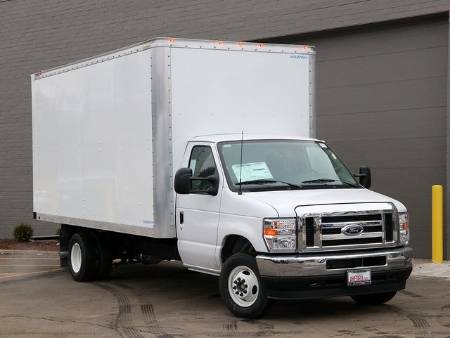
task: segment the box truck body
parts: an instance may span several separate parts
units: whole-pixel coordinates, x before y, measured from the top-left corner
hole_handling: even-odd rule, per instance
[[[313,100],[314,76],[314,53],[309,46],[295,46],[248,44],[244,45],[232,42],[158,39],[135,46],[37,74],[32,75],[33,147],[33,205],[38,219],[160,238],[176,237],[174,209],[173,175],[178,168],[188,140],[197,135],[228,133],[266,133],[308,137],[314,134]]]
[[[254,318],[262,314],[269,299],[301,299],[347,295],[362,304],[380,304],[388,301],[405,286],[412,269],[408,213],[401,202],[369,190],[371,179],[370,169],[362,166],[357,174],[352,174],[325,142],[315,138],[314,85],[314,49],[302,46],[161,38],[32,75],[33,151],[33,209],[36,219],[61,223],[60,247],[61,265],[68,265],[74,280],[83,281],[107,278],[111,271],[113,261],[155,263],[161,260],[180,260],[186,268],[218,276],[221,295],[229,310],[237,316]]]

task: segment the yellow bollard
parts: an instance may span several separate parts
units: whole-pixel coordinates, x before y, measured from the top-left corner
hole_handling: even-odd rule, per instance
[[[443,185],[433,185],[432,188],[432,259],[433,263],[443,263]]]

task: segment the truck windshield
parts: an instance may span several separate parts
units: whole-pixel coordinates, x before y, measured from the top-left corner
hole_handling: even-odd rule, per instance
[[[242,151],[242,166],[241,162],[241,141],[219,142],[218,147],[220,156],[228,183],[232,191],[238,191],[241,184],[243,191],[306,189],[353,188],[361,188],[353,176],[345,166],[329,148],[323,142],[294,140],[250,140],[243,142]]]

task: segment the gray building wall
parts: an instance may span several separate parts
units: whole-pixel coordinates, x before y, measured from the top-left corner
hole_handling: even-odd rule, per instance
[[[411,244],[419,257],[430,256],[431,230],[431,211],[430,188],[433,184],[446,184],[446,131],[448,44],[448,18],[439,16],[412,20],[405,20],[302,36],[277,38],[271,40],[286,43],[312,43],[317,49],[317,101],[316,108],[318,138],[325,138],[355,173],[362,163],[372,168],[372,189],[401,201],[408,207],[412,231]]]
[[[32,222],[31,114],[29,74],[47,68],[63,64],[157,36],[175,36],[191,38],[242,40],[260,40],[277,37],[338,29],[440,13],[449,13],[450,0],[360,0],[257,0],[251,1],[235,0],[223,1],[215,0],[179,1],[175,0],[155,1],[138,0],[122,1],[118,0],[78,1],[56,0],[34,1],[20,0],[0,1],[0,237],[10,236],[13,226],[20,222]],[[445,154],[446,172],[445,179],[448,185],[450,162],[448,117],[450,95],[447,95],[446,121],[447,149]],[[38,233],[52,232],[52,227],[33,222]],[[447,231],[447,247],[450,242],[450,235]]]

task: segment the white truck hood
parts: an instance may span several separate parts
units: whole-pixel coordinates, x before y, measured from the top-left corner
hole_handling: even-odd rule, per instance
[[[362,203],[385,202],[390,202],[394,204],[399,212],[405,212],[406,208],[402,203],[387,196],[365,189],[312,189],[310,190],[292,190],[257,192],[246,193],[247,197],[252,198],[256,200],[267,204],[273,207],[278,213],[280,217],[286,217],[295,216],[295,208],[300,205],[318,205],[344,203]]]

